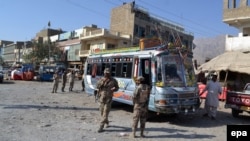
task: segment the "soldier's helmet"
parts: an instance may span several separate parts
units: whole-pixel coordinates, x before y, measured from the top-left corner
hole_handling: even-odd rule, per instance
[[[137,81],[140,82],[144,81],[144,77],[143,76],[139,76],[138,78],[137,76]]]
[[[105,68],[104,71],[104,73],[110,73],[110,69],[109,68]]]

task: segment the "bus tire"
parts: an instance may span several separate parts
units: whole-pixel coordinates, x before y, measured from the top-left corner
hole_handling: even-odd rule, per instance
[[[235,109],[232,109],[232,116],[236,118],[237,117],[239,116],[240,111]]]

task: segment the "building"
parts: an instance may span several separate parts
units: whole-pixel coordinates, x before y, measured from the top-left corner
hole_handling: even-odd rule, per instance
[[[232,37],[234,36],[227,35],[226,40],[225,51],[250,51],[250,0],[224,0],[223,13],[223,22],[240,30],[237,37]]]
[[[131,36],[127,34],[123,34],[119,32],[116,32],[108,30],[103,28],[99,28],[95,25],[90,25],[92,26],[87,26],[83,27],[83,32],[80,37],[81,43],[81,47],[79,55],[83,63],[85,62],[87,57],[92,53],[94,53],[99,52],[103,50],[107,50],[117,48],[126,47],[130,47],[131,45]]]
[[[22,50],[24,47],[24,42],[18,42],[17,40],[17,42],[10,44],[4,46],[3,49],[4,50],[3,53],[3,57],[6,64],[10,66],[17,64],[18,64],[22,61],[21,57],[22,59]]]
[[[184,45],[190,49],[192,49],[193,41],[193,34],[186,31],[185,30],[183,26],[179,24],[152,14],[153,13],[149,13],[146,9],[135,4],[135,2],[131,2],[133,3],[124,3],[120,6],[112,9],[111,15],[110,30],[110,31],[114,31],[119,32],[125,34],[131,35],[131,37],[133,45],[137,46],[139,45],[139,41],[141,38],[154,37],[158,37],[163,40],[161,41],[164,43],[175,42],[177,38],[180,38],[182,42],[182,45]]]
[[[4,48],[6,45],[14,43],[13,41],[1,40],[0,41],[0,56],[4,57],[3,56],[4,52]]]

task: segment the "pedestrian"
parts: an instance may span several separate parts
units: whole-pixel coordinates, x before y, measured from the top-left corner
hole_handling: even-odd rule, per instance
[[[98,132],[102,132],[105,124],[107,128],[109,126],[109,122],[108,117],[110,112],[112,100],[113,94],[113,92],[118,91],[119,88],[117,80],[112,77],[110,73],[110,69],[109,68],[105,68],[104,71],[104,77],[103,77],[97,82],[96,87],[98,91],[99,97],[100,95],[99,99],[100,105],[99,109],[101,114],[102,120],[101,118],[100,126],[98,130]]]
[[[74,82],[75,76],[74,70],[71,70],[67,75],[69,82],[69,91],[73,91],[72,90],[74,86]]]
[[[52,93],[57,93],[57,89],[59,84],[59,74],[57,70],[53,75],[53,88]]]
[[[84,77],[84,73],[82,73],[82,91],[86,91],[85,90]]]
[[[65,92],[64,89],[66,85],[67,79],[67,74],[66,70],[64,70],[62,76],[62,86],[61,91],[64,92]]]
[[[205,88],[200,94],[201,96],[206,90],[207,92],[205,103],[205,106],[204,106],[206,113],[202,116],[205,117],[209,117],[213,120],[215,120],[217,111],[217,107],[219,106],[219,100],[218,95],[222,93],[222,88],[219,82],[217,82],[217,75],[215,74],[212,75],[212,80],[210,80],[207,84]]]
[[[137,85],[135,91],[134,89],[133,98],[133,106],[134,104],[133,112],[133,116],[132,133],[131,135],[133,138],[136,137],[136,132],[138,125],[139,120],[140,122],[140,126],[141,134],[140,132],[141,137],[145,137],[144,134],[145,127],[147,118],[148,110],[148,104],[149,100],[150,90],[151,89],[149,85],[145,84],[144,79],[144,77],[140,76],[139,76],[136,81],[137,81]]]

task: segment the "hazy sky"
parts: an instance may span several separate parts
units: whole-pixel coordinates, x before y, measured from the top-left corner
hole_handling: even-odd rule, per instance
[[[65,31],[70,31],[81,28],[95,23],[99,27],[109,29],[111,9],[118,6],[122,5],[123,2],[130,2],[133,0],[0,0],[0,40],[20,41],[29,40],[35,37],[36,33],[43,29],[48,28],[48,21],[51,21],[51,28],[58,29],[60,28]],[[223,34],[237,35],[238,30],[222,22],[223,12],[223,0],[135,0],[135,3],[144,8],[150,13],[170,21],[183,25],[188,32],[192,32],[195,38],[204,37],[211,37]]]

